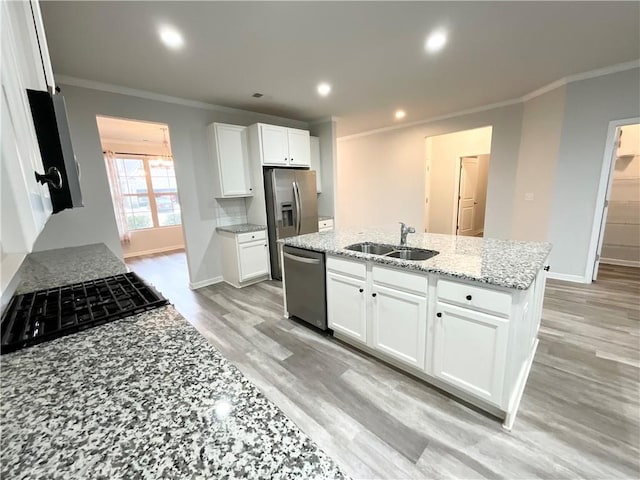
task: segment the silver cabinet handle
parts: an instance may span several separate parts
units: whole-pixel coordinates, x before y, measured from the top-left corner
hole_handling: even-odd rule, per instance
[[[319,259],[315,259],[297,256],[285,252],[283,256],[291,260],[303,263],[312,264],[316,265],[321,263]]]

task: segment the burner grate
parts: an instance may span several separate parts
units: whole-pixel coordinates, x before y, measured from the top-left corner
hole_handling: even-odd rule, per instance
[[[128,273],[14,296],[2,317],[1,324],[1,354],[7,353],[115,320],[163,306],[170,302],[133,273]]]

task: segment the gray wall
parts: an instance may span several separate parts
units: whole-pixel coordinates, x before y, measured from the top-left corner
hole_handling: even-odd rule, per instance
[[[96,115],[101,115],[164,123],[168,124],[176,171],[191,283],[204,282],[221,276],[219,241],[215,232],[217,207],[212,188],[213,166],[207,151],[206,126],[214,121],[243,125],[248,125],[259,121],[306,129],[306,123],[248,112],[231,112],[192,107],[72,86],[60,85],[66,100],[71,133],[76,155],[82,170],[81,184],[86,207],[68,211],[52,216],[37,241],[35,251],[103,242],[118,255],[122,256],[96,121]]]
[[[335,216],[335,170],[336,148],[336,122],[332,119],[325,122],[315,123],[310,126],[311,135],[319,137],[321,171],[322,191],[318,196],[318,215]]]
[[[512,222],[512,238],[517,239],[543,241],[547,239],[556,166],[565,112],[565,103],[566,87],[562,86],[550,92],[534,98],[524,104],[521,139],[514,200],[514,212]],[[533,195],[533,200],[528,200],[524,197],[528,194]]]
[[[548,240],[554,244],[549,262],[554,272],[582,277],[586,276],[587,259],[594,219],[597,195],[603,161],[608,125],[609,121],[640,116],[640,68],[573,83],[567,85],[565,115],[562,127],[562,135],[558,154],[549,227]]]
[[[520,137],[520,127],[522,115],[522,103],[424,124],[357,137],[338,139],[337,188],[337,200],[336,217],[340,226],[392,225],[401,220],[418,227],[424,225],[425,163],[426,137],[489,126],[493,127],[492,133],[485,228],[485,236],[500,238],[509,238],[511,233],[511,219]]]

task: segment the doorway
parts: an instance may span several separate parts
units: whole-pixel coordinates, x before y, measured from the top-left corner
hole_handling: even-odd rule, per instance
[[[604,172],[601,184],[607,186],[601,212],[597,248],[593,264],[592,279],[596,281],[600,264],[608,264],[640,268],[640,122],[610,125],[610,145],[603,168]]]
[[[116,221],[125,258],[182,250],[185,246],[181,211],[168,125],[164,124],[117,118],[98,116],[96,119],[106,167]]]
[[[484,229],[490,157],[492,126],[429,137],[425,139],[426,155],[425,201],[424,210],[424,232],[437,233],[483,237]]]

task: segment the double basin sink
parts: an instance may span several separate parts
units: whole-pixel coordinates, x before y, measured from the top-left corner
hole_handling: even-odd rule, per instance
[[[345,249],[358,252],[412,261],[422,261],[433,257],[439,254],[438,251],[409,247],[397,246],[367,242],[363,242],[347,246]]]

